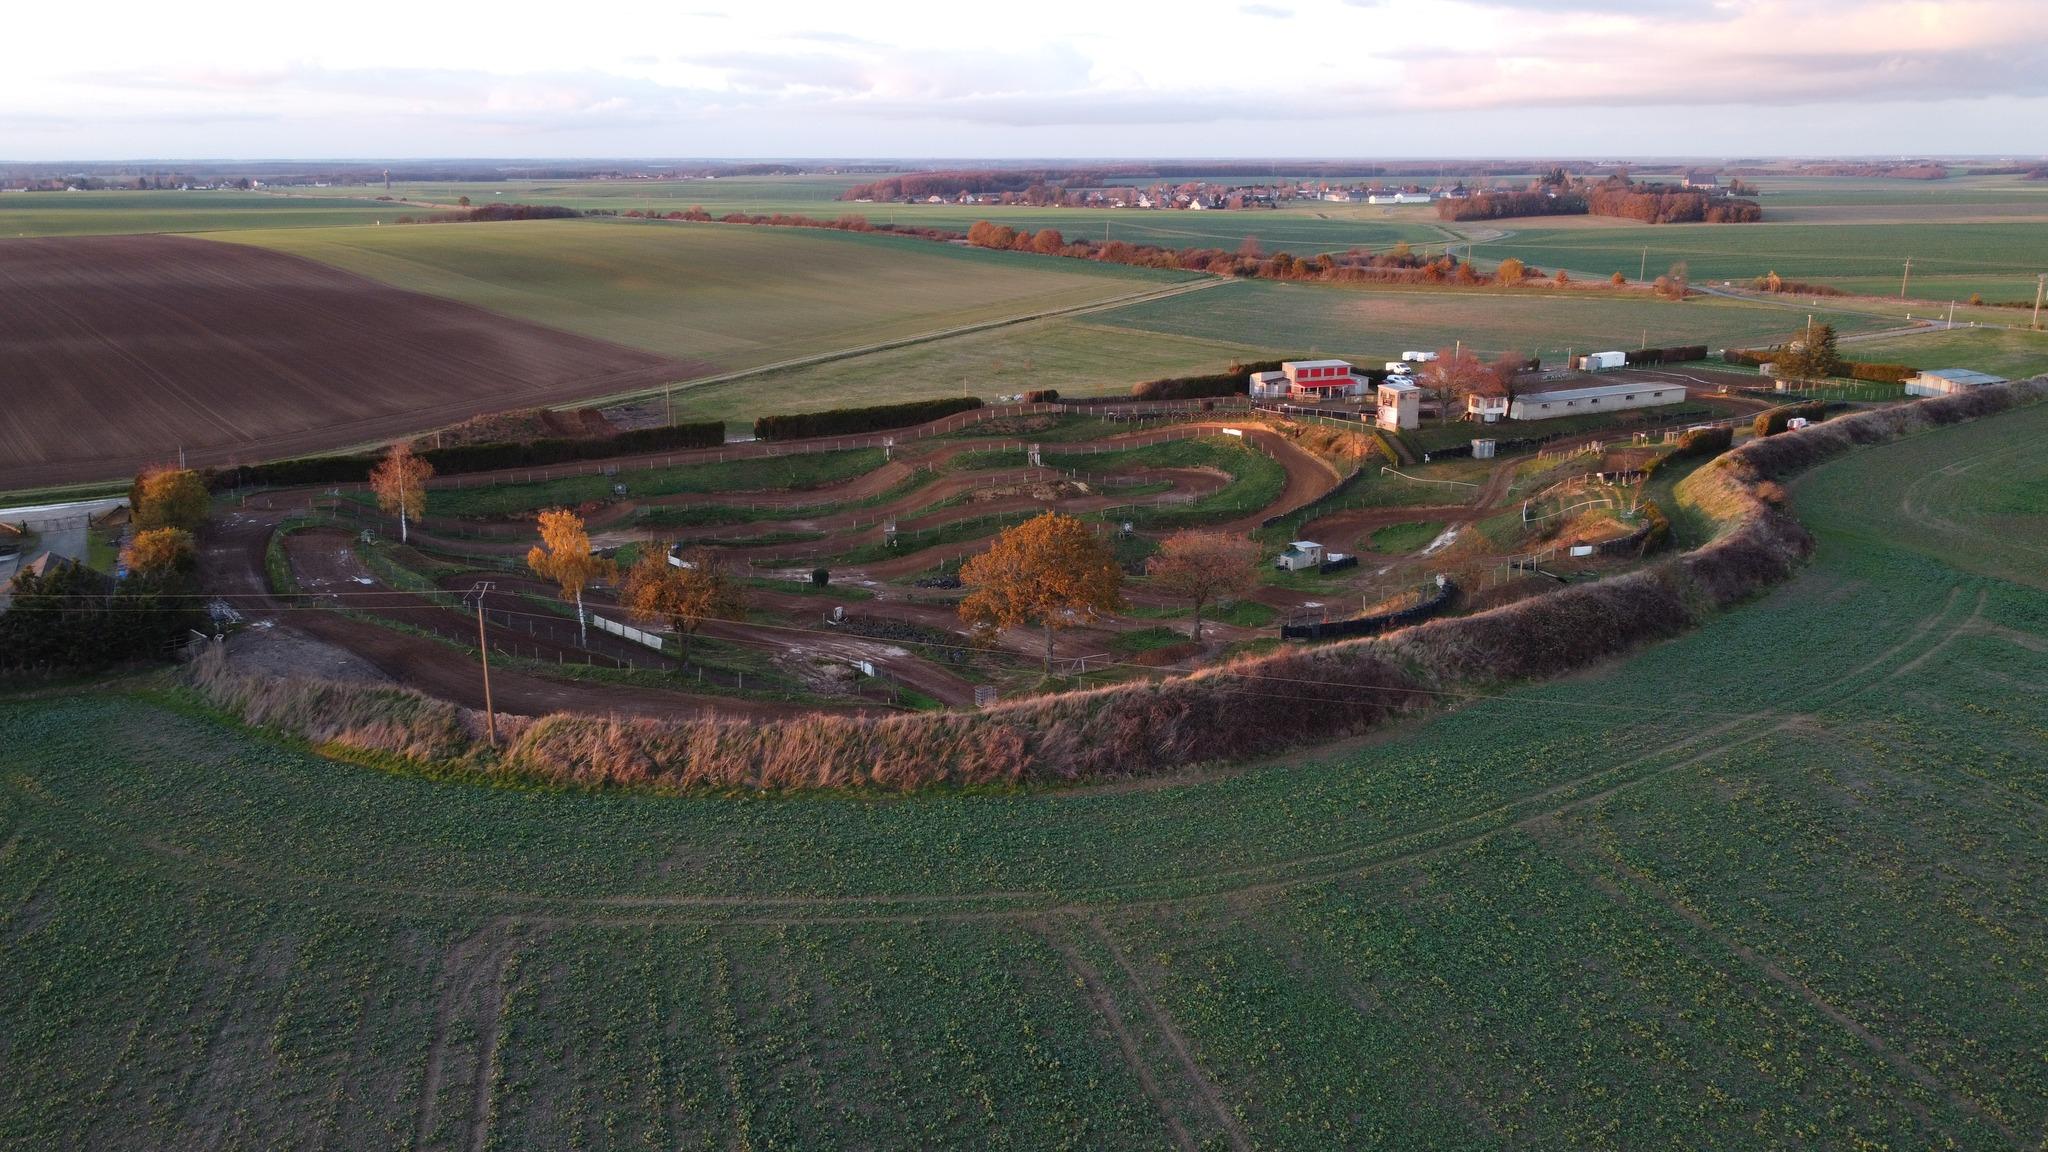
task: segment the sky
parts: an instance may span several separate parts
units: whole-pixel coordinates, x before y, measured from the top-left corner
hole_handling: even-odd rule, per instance
[[[14,6],[0,35],[0,159],[596,157],[1188,157],[2020,155],[2048,154],[2048,2],[2036,0],[1273,0],[1252,3],[1073,0],[950,3],[678,0],[676,4],[309,5],[212,0],[110,0],[84,8],[35,2]]]

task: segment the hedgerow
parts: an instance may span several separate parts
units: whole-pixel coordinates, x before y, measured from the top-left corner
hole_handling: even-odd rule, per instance
[[[764,440],[780,440],[861,433],[915,426],[982,407],[983,401],[975,397],[964,396],[863,407],[835,409],[806,413],[765,415],[757,418],[753,426],[755,437]]]

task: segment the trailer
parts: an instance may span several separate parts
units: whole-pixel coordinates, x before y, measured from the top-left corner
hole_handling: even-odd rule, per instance
[[[1588,354],[1581,358],[1578,366],[1582,371],[1595,372],[1626,366],[1627,354],[1621,351],[1608,351]]]

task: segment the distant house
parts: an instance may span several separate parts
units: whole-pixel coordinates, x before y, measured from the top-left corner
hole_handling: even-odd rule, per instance
[[[1909,395],[1927,397],[1949,395],[1978,388],[2008,383],[2004,378],[1968,369],[1951,368],[1920,372],[1905,382],[1905,392]]]
[[[1525,394],[1515,397],[1510,407],[1510,417],[1515,420],[1538,420],[1575,415],[1676,404],[1685,400],[1685,388],[1675,384],[1618,383]]]
[[[1696,190],[1718,191],[1720,187],[1717,175],[1711,172],[1689,171],[1684,178],[1684,187]]]

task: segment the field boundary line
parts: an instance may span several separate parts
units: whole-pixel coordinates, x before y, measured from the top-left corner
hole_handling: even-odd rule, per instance
[[[1188,281],[1102,300],[1059,307],[934,330],[905,337],[803,356],[757,366],[675,382],[668,390],[676,392],[732,382],[779,371],[818,365],[1042,320],[1071,317],[1145,303],[1220,286],[1231,281],[1218,277]],[[557,410],[616,405],[657,395],[652,389],[637,390],[597,396],[571,404],[554,405]]]

